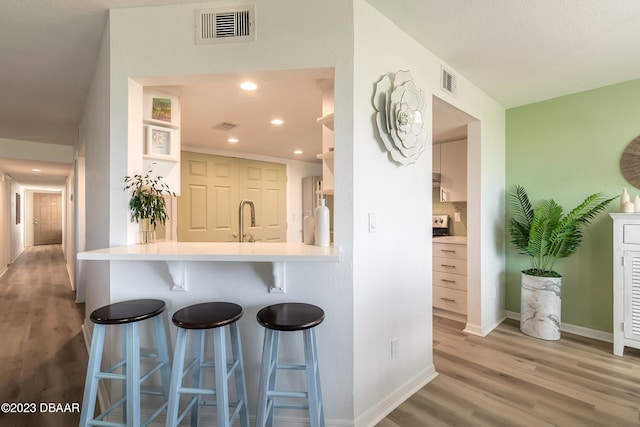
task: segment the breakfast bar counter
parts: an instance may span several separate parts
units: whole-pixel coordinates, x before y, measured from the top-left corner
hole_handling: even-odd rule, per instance
[[[204,261],[223,262],[267,262],[272,264],[273,283],[269,290],[273,292],[286,292],[285,274],[286,264],[293,262],[339,262],[339,249],[335,247],[321,247],[299,243],[286,243],[276,242],[270,243],[206,242],[189,242],[161,241],[155,243],[113,247],[78,253],[78,260],[129,261],[162,261],[166,263],[173,281],[171,289],[185,291],[189,289],[186,274],[187,262],[200,262]]]

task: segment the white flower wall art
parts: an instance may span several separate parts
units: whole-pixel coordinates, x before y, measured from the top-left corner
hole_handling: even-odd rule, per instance
[[[378,135],[394,161],[403,165],[407,165],[415,162],[426,147],[429,131],[425,125],[425,120],[429,119],[425,114],[426,109],[423,91],[417,87],[408,71],[398,71],[393,77],[391,73],[382,76],[376,84],[372,102],[376,111],[375,118],[378,130]]]

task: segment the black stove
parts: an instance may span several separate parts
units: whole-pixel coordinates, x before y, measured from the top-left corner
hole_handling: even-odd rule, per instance
[[[450,236],[449,225],[449,215],[432,215],[432,237]]]

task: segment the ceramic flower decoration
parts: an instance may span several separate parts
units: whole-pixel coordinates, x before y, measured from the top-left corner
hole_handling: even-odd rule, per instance
[[[415,162],[426,147],[428,135],[428,131],[425,127],[425,104],[423,91],[415,86],[413,79],[408,71],[398,71],[393,78],[390,74],[384,75],[376,84],[373,100],[373,104],[376,111],[375,117],[379,136],[385,147],[396,162],[407,165]]]

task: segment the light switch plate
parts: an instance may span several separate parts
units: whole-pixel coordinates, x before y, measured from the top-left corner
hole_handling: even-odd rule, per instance
[[[377,218],[375,213],[369,211],[368,216],[368,230],[371,234],[372,233],[377,231]]]

